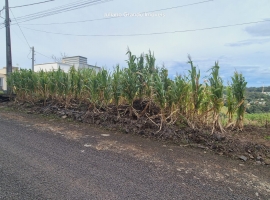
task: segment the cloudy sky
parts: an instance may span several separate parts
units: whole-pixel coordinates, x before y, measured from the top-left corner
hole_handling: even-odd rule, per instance
[[[126,52],[128,46],[134,54],[139,56],[142,52],[154,51],[159,66],[165,65],[169,70],[170,78],[177,74],[187,74],[189,67],[187,63],[187,55],[190,54],[195,64],[201,71],[203,79],[208,73],[208,69],[213,66],[215,61],[219,61],[221,69],[221,76],[226,84],[235,71],[242,72],[248,82],[248,86],[270,86],[270,0],[215,0],[211,1],[203,0],[119,0],[105,1],[95,0],[96,4],[90,6],[89,2],[94,0],[55,0],[50,2],[24,7],[11,8],[10,17],[13,23],[11,27],[13,66],[30,69],[31,65],[29,46],[34,46],[37,52],[35,60],[36,64],[53,62],[52,55],[59,57],[63,54],[70,56],[80,55],[88,58],[88,63],[110,69],[117,64],[126,67]],[[82,8],[66,12],[55,11],[55,15],[35,19],[22,17],[33,13],[48,12],[55,8],[69,4],[75,8],[79,4],[85,3]],[[5,66],[5,29],[1,23],[0,30],[0,68]],[[45,1],[46,0],[9,0],[11,7]],[[123,15],[123,17],[112,18],[103,20],[94,20],[108,17],[108,15]],[[157,11],[150,16],[141,16],[137,14],[150,11]],[[245,24],[240,26],[232,26],[221,28],[207,29],[238,24]],[[18,19],[25,38],[16,22],[14,16]],[[4,6],[5,1],[1,0],[0,9]],[[0,15],[4,18],[4,10]]]

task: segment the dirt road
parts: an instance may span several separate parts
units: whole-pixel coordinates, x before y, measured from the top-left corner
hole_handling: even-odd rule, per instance
[[[183,146],[177,146],[154,141],[136,136],[113,132],[109,132],[97,129],[92,126],[68,121],[61,119],[45,118],[38,115],[26,114],[0,110],[0,199],[122,199],[234,199],[270,199],[270,168],[266,166],[256,166],[216,155],[211,152]]]

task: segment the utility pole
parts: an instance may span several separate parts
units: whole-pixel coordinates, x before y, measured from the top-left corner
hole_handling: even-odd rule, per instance
[[[8,0],[5,0],[5,17],[6,35],[6,74],[7,78],[9,77],[12,72],[12,60],[11,47],[11,43],[10,26],[9,9],[9,4]],[[11,91],[11,89],[9,85],[7,85],[7,92],[10,93]]]
[[[34,73],[34,64],[35,58],[34,60],[35,52],[34,47],[32,47],[32,70]]]

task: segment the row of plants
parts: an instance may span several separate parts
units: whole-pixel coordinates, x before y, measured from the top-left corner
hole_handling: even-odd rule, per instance
[[[58,70],[34,72],[30,70],[22,70],[13,72],[9,78],[7,83],[11,85],[13,91],[16,95],[16,100],[20,102],[29,102],[34,104],[41,101],[45,105],[50,102],[68,107],[75,101],[79,104],[87,104],[93,112],[105,112],[115,108],[115,114],[118,118],[124,115],[138,119],[143,117],[154,123],[161,130],[164,125],[177,124],[185,124],[193,128],[197,128],[212,127],[212,132],[219,131],[224,132],[225,130],[220,122],[221,110],[225,102],[228,109],[227,115],[228,117],[227,127],[232,127],[239,130],[243,130],[243,124],[245,109],[245,91],[247,82],[241,73],[234,72],[231,82],[225,89],[223,82],[219,74],[219,63],[215,62],[214,66],[209,70],[210,72],[208,79],[202,83],[200,72],[195,66],[190,56],[188,58],[190,69],[187,75],[177,75],[173,80],[168,77],[168,70],[164,67],[160,68],[156,66],[156,60],[154,55],[150,50],[148,54],[142,54],[138,57],[134,55],[128,50],[127,68],[121,68],[118,64],[112,72],[104,69],[99,72],[87,68],[77,70],[72,66],[67,74],[59,68]],[[133,102],[139,102],[143,109],[136,109]],[[127,108],[124,112],[120,112],[123,106]],[[236,113],[237,116],[235,122],[232,116]],[[157,112],[151,112],[154,108],[158,110]],[[226,89],[226,95],[223,94]]]

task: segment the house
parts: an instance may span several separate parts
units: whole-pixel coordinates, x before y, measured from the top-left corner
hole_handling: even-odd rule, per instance
[[[270,96],[270,92],[261,92],[264,94]]]
[[[7,90],[6,75],[6,67],[5,67],[1,69],[0,70],[0,91],[5,90],[3,91]],[[15,71],[19,69],[18,67],[12,67],[12,71]]]
[[[78,56],[74,56],[72,57],[66,57],[62,59],[62,62],[48,63],[42,64],[38,64],[34,66],[34,71],[37,72],[42,70],[47,71],[56,70],[60,67],[64,72],[68,72],[70,68],[70,67],[74,66],[75,68],[76,69],[91,68],[98,72],[101,71],[101,68],[96,66],[90,65],[87,63],[87,59],[86,57]]]

